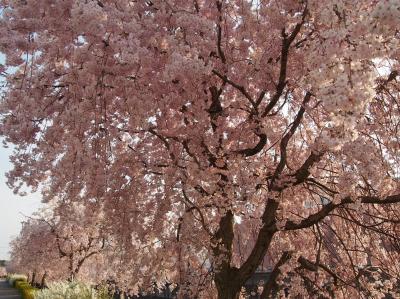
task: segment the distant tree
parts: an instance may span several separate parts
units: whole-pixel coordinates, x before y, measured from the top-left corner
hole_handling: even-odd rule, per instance
[[[7,272],[5,266],[1,265],[0,268],[0,277],[3,277],[7,275]]]
[[[6,82],[1,107],[1,135],[16,148],[11,158],[15,168],[8,173],[8,183],[18,193],[25,184],[35,190],[41,187],[46,201],[58,198],[88,206],[102,216],[105,231],[116,243],[115,255],[121,262],[113,269],[115,279],[121,288],[137,290],[156,281],[161,285],[166,281],[179,284],[181,293],[187,292],[191,298],[238,298],[241,289],[267,256],[271,257],[273,276],[260,289],[263,298],[270,298],[273,287],[283,293],[285,287],[292,296],[354,298],[370,298],[389,291],[396,297],[394,282],[400,277],[398,235],[400,193],[399,174],[399,146],[400,110],[399,59],[400,1],[300,0],[259,1],[241,0],[154,0],[148,1],[104,0],[2,1],[0,25],[0,49],[7,57],[2,69]],[[371,285],[365,275],[368,263],[380,267],[391,277],[384,290]]]
[[[26,274],[31,284],[40,284],[42,279],[45,283],[46,276],[48,276],[50,267],[57,271],[51,274],[59,276],[65,271],[65,269],[58,259],[57,252],[53,249],[55,248],[54,239],[47,226],[45,223],[33,221],[28,221],[23,223],[21,231],[18,237],[11,242],[10,260],[9,267],[12,273]]]
[[[95,222],[93,216],[88,215],[83,207],[77,208],[77,204],[66,207],[62,210],[63,214],[39,214],[35,216],[38,218],[31,218],[24,222],[20,235],[12,241],[11,258],[11,264],[14,271],[20,272],[28,275],[33,284],[43,285],[47,281],[55,281],[63,279],[71,281],[78,278],[97,283],[101,282],[104,278],[101,273],[95,273],[96,265],[99,261],[97,256],[101,255],[106,248],[106,239],[102,232],[101,225]],[[89,259],[92,265],[85,266]]]

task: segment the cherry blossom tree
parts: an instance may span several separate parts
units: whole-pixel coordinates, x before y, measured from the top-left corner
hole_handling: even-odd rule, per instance
[[[73,280],[79,278],[91,283],[100,283],[106,278],[102,275],[108,273],[102,269],[99,273],[95,271],[102,262],[102,257],[100,257],[106,250],[106,238],[103,234],[102,227],[93,221],[93,215],[89,215],[84,212],[85,208],[81,206],[78,209],[77,204],[73,204],[61,209],[59,207],[47,208],[47,213],[36,213],[35,218],[29,218],[23,225],[20,235],[12,241],[11,262],[14,271],[27,274],[33,284],[44,285],[49,281],[55,281],[63,279]],[[56,214],[59,210],[61,214]]]
[[[0,266],[0,277],[5,277],[7,274],[6,268],[4,266]]]
[[[109,0],[19,1],[1,0],[0,50],[7,56],[1,71],[6,81],[1,107],[1,135],[16,148],[11,158],[15,168],[8,173],[8,183],[17,192],[23,192],[25,186],[42,190],[45,202],[57,198],[91,207],[102,216],[104,229],[118,245],[115,253],[121,262],[113,274],[122,288],[135,291],[153,283],[174,282],[191,297],[238,298],[243,286],[266,258],[272,265],[271,279],[259,288],[263,298],[285,290],[292,295],[369,298],[390,292],[396,295],[395,285],[400,273],[394,260],[399,258],[398,228],[400,195],[399,172],[399,49],[400,5],[397,0],[308,0],[258,1],[242,0],[157,0],[145,1]],[[370,281],[372,267],[378,267],[387,279]]]
[[[23,223],[20,235],[11,242],[11,259],[9,265],[13,273],[18,273],[25,274],[33,285],[38,284],[45,283],[47,272],[51,265],[55,266],[58,256],[51,246],[55,244],[50,241],[54,238],[48,238],[49,236],[47,226],[43,225],[43,223],[36,223],[29,221]],[[51,268],[55,269],[59,271],[63,268],[60,266]]]

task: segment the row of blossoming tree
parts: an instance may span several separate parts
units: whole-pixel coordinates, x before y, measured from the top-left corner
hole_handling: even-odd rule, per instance
[[[90,279],[112,279],[122,290],[134,290],[168,282],[179,285],[179,297],[186,293],[191,298],[237,298],[246,282],[266,262],[270,268],[270,278],[259,287],[262,299],[285,294],[308,297],[373,298],[389,293],[398,297],[399,261],[400,184],[399,179],[400,93],[400,3],[396,0],[192,0],[86,0],[1,0],[0,51],[6,55],[0,72],[5,78],[1,104],[1,133],[6,143],[15,146],[11,159],[15,168],[8,173],[8,183],[17,192],[40,189],[51,214],[28,220],[13,247],[13,257],[27,263],[36,271],[48,271],[49,277],[85,275]],[[90,265],[98,265],[97,273],[89,272]]]
[[[70,206],[61,211],[57,209],[52,210],[48,207],[43,211],[35,213],[33,217],[29,217],[23,224],[20,234],[11,243],[11,259],[7,266],[9,272],[21,273],[26,275],[32,284],[43,287],[52,281],[81,279],[90,284],[97,285],[105,281],[108,273],[102,266],[111,265],[111,261],[106,263],[102,260],[110,247],[101,224],[99,218],[82,206]]]

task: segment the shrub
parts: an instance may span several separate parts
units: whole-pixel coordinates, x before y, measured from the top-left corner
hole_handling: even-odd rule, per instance
[[[96,297],[96,299],[109,299],[114,298],[110,293],[108,287],[106,285],[102,285],[95,291],[97,292]]]
[[[12,287],[15,287],[16,282],[18,281],[22,281],[26,282],[27,281],[27,277],[25,275],[15,274],[9,274],[7,277],[7,279],[9,283]]]
[[[35,295],[38,290],[25,281],[19,280],[18,282],[18,279],[15,283],[15,288],[17,288],[21,293],[23,299],[34,299],[36,298]]]
[[[28,287],[22,290],[22,298],[25,299],[34,299],[36,298],[35,294],[36,294],[37,291],[38,293],[38,289],[34,288],[31,286]]]
[[[54,283],[50,284],[48,289],[44,289],[39,291],[35,293],[35,299],[111,299],[111,297],[103,293],[105,292],[99,292],[89,286],[88,286],[83,283],[74,281],[72,282],[62,282]]]
[[[20,280],[16,280],[14,284],[14,287],[18,289],[23,289],[21,288],[27,287],[25,286],[30,284],[25,281]]]

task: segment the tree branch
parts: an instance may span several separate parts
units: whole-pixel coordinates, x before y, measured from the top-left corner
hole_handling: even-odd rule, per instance
[[[321,152],[312,151],[308,158],[306,160],[303,164],[296,172],[294,176],[295,176],[296,180],[295,185],[301,184],[302,183],[307,179],[310,174],[309,169],[316,163],[318,163],[324,154],[325,153]]]
[[[256,146],[252,147],[254,148],[249,148],[237,151],[237,153],[241,154],[247,157],[255,155],[261,151],[263,149],[267,142],[267,135],[263,133],[259,134],[256,135],[259,137],[259,141]]]
[[[270,298],[272,290],[272,289],[276,284],[276,280],[278,276],[279,276],[281,272],[279,268],[284,264],[291,259],[292,255],[289,251],[285,251],[277,263],[274,267],[273,271],[271,272],[269,277],[264,285],[263,291],[260,296],[261,299],[265,299]]]
[[[291,34],[288,37],[284,28],[282,31],[282,39],[283,39],[282,43],[280,63],[280,72],[275,94],[272,96],[271,100],[266,107],[262,115],[263,118],[271,111],[278,101],[281,96],[286,85],[287,65],[288,61],[289,49],[293,41],[296,37],[305,21],[305,18],[308,12],[307,4],[304,9],[301,22],[297,24]],[[263,97],[265,93],[261,93],[257,103],[261,103]]]
[[[212,74],[213,73],[226,83],[227,83],[242,93],[249,101],[252,104],[253,108],[256,108],[256,104],[249,93],[248,93],[244,87],[236,83],[231,80],[225,75],[220,74],[218,71],[214,70],[212,70]]]
[[[296,230],[306,228],[311,226],[317,223],[322,220],[329,215],[330,212],[341,206],[348,204],[356,202],[349,197],[346,197],[339,202],[341,203],[335,204],[331,202],[324,206],[322,209],[315,213],[310,215],[298,223],[296,223],[290,220],[286,222],[285,227],[284,225],[284,230]],[[384,205],[398,203],[400,202],[400,193],[395,195],[388,196],[382,200],[378,197],[368,196],[362,196],[358,199],[360,203],[367,204],[382,204]]]
[[[266,205],[262,218],[262,226],[258,233],[256,241],[254,246],[250,254],[247,259],[240,268],[238,274],[238,278],[243,285],[256,269],[264,257],[267,250],[277,229],[275,223],[275,218],[279,203],[273,199],[269,198]]]
[[[330,269],[326,265],[319,263],[318,264],[311,261],[302,256],[301,255],[298,259],[299,264],[300,262],[301,267],[308,270],[313,272],[317,272],[319,267],[320,268],[322,269],[326,272],[332,276],[334,280],[334,284],[337,285],[338,280],[342,280]]]
[[[222,4],[220,1],[216,1],[217,8],[219,13],[219,16],[217,26],[217,48],[219,56],[221,60],[225,65],[226,62],[226,58],[221,46],[222,38],[222,30],[221,26],[222,18]]]
[[[271,187],[272,186],[275,179],[277,179],[284,169],[286,165],[287,157],[287,148],[290,138],[293,136],[300,124],[302,119],[305,112],[305,108],[306,104],[310,101],[311,97],[311,93],[307,92],[302,102],[302,105],[297,114],[290,129],[284,136],[281,141],[280,146],[280,151],[281,155],[279,163],[275,170],[271,183]]]

